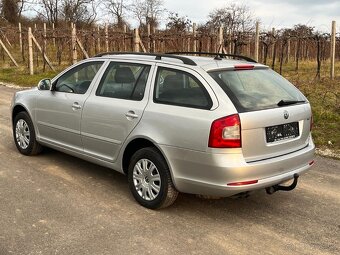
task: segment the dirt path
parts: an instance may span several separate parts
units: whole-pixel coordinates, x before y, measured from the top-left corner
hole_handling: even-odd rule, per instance
[[[0,254],[149,254],[333,254],[340,254],[340,161],[317,157],[315,167],[300,178],[299,186],[293,191],[277,193],[271,196],[262,191],[246,199],[238,199],[204,200],[191,195],[182,194],[171,208],[158,211],[145,210],[134,201],[128,189],[127,182],[123,175],[53,150],[46,150],[42,155],[34,157],[25,157],[18,153],[12,140],[9,113],[9,104],[15,89],[0,86]]]

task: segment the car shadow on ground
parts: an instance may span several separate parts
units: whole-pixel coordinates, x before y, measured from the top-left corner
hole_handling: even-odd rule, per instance
[[[270,207],[272,211],[281,210],[283,204],[290,201],[295,197],[293,192],[289,192],[290,194],[279,192],[273,195],[267,195],[264,189],[253,193],[248,198],[238,198],[234,197],[230,198],[217,198],[212,199],[202,198],[195,195],[180,193],[174,205],[166,209],[160,210],[160,212],[165,211],[169,213],[173,212],[184,211],[188,209],[191,211],[202,211],[200,212],[215,210],[220,211],[222,210],[229,213],[234,213],[238,215],[244,214],[249,215],[250,212],[263,211],[267,211]],[[111,169],[103,167],[49,148],[44,148],[43,153],[37,157],[46,158],[53,162],[57,162],[64,170],[75,178],[85,179],[87,183],[88,179],[94,182],[112,187],[112,190],[120,190],[120,195],[125,197],[133,203],[136,203],[131,195],[129,190],[126,176]]]

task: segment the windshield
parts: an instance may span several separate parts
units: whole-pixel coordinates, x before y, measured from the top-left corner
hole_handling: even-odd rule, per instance
[[[279,107],[278,103],[282,100],[285,101],[299,101],[295,103],[302,103],[307,100],[298,89],[287,80],[280,75],[270,69],[266,68],[267,69],[241,70],[236,71],[232,70],[223,70],[211,71],[209,73],[230,98],[239,112],[245,112]]]

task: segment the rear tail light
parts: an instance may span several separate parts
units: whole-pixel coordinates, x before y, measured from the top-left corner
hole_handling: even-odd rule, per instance
[[[240,119],[238,114],[234,114],[229,116],[218,119],[214,121],[211,126],[209,140],[209,147],[216,148],[241,148],[241,126]]]

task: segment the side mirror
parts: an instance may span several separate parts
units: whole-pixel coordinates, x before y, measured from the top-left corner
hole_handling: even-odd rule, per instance
[[[42,79],[44,80],[40,80],[37,87],[38,87],[39,90],[50,90],[51,86],[51,80],[49,79]]]

